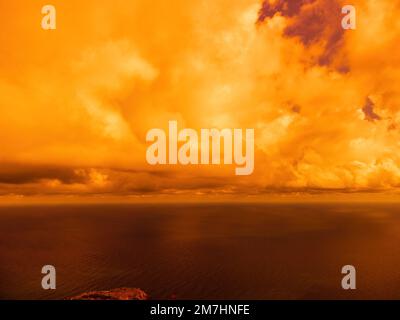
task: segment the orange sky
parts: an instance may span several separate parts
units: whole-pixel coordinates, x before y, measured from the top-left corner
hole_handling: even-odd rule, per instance
[[[57,8],[57,31],[41,30],[41,9],[47,2],[35,0],[0,1],[0,142],[0,194],[3,198],[42,197],[46,198],[101,197],[144,198],[166,196],[178,199],[186,197],[245,198],[249,196],[267,200],[282,195],[315,195],[329,198],[331,194],[350,194],[358,199],[385,194],[396,197],[400,190],[400,38],[400,0],[352,0],[357,10],[357,31],[344,31],[341,27],[341,5],[348,4],[338,0],[265,0],[163,1],[133,0],[93,1],[87,0],[49,1]],[[181,128],[255,128],[255,170],[251,176],[235,176],[231,166],[151,166],[146,163],[146,132],[153,128],[167,128],[169,120],[177,120]]]

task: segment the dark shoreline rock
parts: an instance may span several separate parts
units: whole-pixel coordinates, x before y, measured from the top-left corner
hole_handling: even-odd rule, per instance
[[[142,290],[137,288],[119,288],[115,289],[102,291],[96,291],[88,292],[66,299],[69,300],[148,300],[149,296]]]

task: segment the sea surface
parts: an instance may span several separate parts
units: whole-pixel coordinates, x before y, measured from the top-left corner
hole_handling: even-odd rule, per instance
[[[400,205],[390,204],[184,204],[168,205],[80,205],[22,206],[0,207],[0,299],[61,299],[92,290],[105,290],[122,287],[137,287],[145,291],[154,299],[381,299],[400,299]],[[57,272],[57,290],[47,292],[41,288],[42,265],[55,265]],[[344,265],[355,265],[357,272],[357,290],[344,291],[341,287],[341,270]]]

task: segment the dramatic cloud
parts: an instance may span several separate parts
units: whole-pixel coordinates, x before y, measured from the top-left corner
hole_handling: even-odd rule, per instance
[[[341,27],[341,7],[349,3],[339,0],[259,0],[173,1],[117,0],[110,2],[53,0],[58,12],[57,31],[43,31],[40,26],[41,1],[0,1],[1,23],[0,40],[4,45],[0,54],[0,194],[4,196],[97,196],[150,197],[160,195],[176,197],[222,197],[228,195],[237,198],[248,195],[268,199],[273,194],[363,193],[368,192],[397,194],[400,190],[400,61],[399,25],[400,0],[355,0],[352,4],[357,8],[357,29],[345,31]],[[146,163],[146,132],[153,128],[167,129],[169,120],[177,120],[180,128],[255,128],[255,171],[250,177],[235,177],[233,166],[151,166]]]
[[[368,98],[367,98],[364,106],[362,109],[365,115],[365,119],[369,121],[381,120],[381,117],[377,114],[374,111],[374,105],[372,101]]]
[[[288,37],[297,37],[302,42],[304,46],[310,49],[308,54],[314,57],[316,63],[329,66],[335,60],[344,59],[340,51],[344,43],[344,36],[345,32],[341,25],[342,16],[341,11],[342,6],[338,0],[297,0],[293,1],[287,0],[279,0],[271,2],[266,0],[263,4],[259,14],[259,22],[263,22],[276,16],[281,16],[287,18],[287,23],[283,34]],[[337,71],[348,72],[348,67],[343,60],[340,64],[336,65]]]

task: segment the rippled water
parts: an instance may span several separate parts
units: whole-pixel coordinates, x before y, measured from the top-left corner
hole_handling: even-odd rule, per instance
[[[179,299],[269,299],[350,298],[400,298],[400,205],[315,204],[267,205],[205,205],[109,205],[0,207],[0,299],[58,299],[88,291],[121,287],[139,287],[155,298],[169,298],[174,295]],[[57,269],[57,290],[50,292],[41,290],[41,266],[52,263]],[[351,264],[357,267],[357,290],[349,292],[341,289],[341,266]]]

